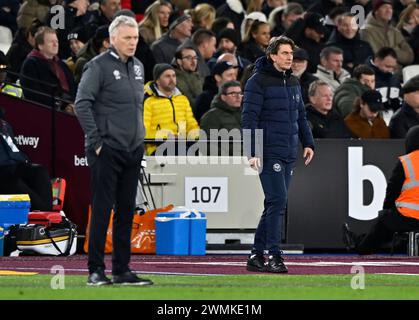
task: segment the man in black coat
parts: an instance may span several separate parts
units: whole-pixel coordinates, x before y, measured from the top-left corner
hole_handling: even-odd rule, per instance
[[[411,127],[419,124],[419,74],[409,80],[403,87],[402,91],[403,91],[404,102],[402,106],[391,118],[389,126],[391,138],[404,138],[406,134]]]
[[[299,79],[302,92],[302,97],[305,104],[309,102],[308,91],[310,84],[318,79],[317,77],[307,71],[308,62],[309,58],[307,51],[301,48],[295,48],[294,53],[292,67],[293,75]]]
[[[52,208],[52,189],[49,174],[47,169],[40,165],[32,164],[27,157],[15,144],[15,138],[12,127],[4,118],[4,111],[0,107],[0,194],[28,194],[29,196],[31,205],[30,210],[50,211]]]
[[[347,128],[343,120],[336,110],[332,108],[332,96],[333,98],[332,90],[329,84],[322,80],[316,80],[309,86],[309,94],[310,104],[306,105],[307,119],[311,127],[314,138],[351,138],[351,133]]]
[[[366,59],[374,54],[370,45],[366,42],[360,39],[359,28],[353,13],[345,13],[338,18],[337,23],[337,28],[334,30],[326,44],[326,46],[334,46],[343,50],[343,68],[351,72],[357,65],[362,64],[366,61]]]
[[[25,60],[22,66],[20,78],[25,98],[48,106],[56,106],[55,98],[59,99],[59,107],[64,110],[67,106],[72,104],[74,100],[76,90],[76,86],[71,72],[65,63],[57,57],[59,47],[56,32],[54,29],[47,27],[40,27],[35,36],[35,49],[33,49]]]
[[[193,111],[195,119],[199,122],[203,114],[209,110],[213,99],[218,92],[219,88],[224,82],[229,81],[237,80],[237,66],[235,66],[231,63],[227,61],[223,61],[215,64],[212,70],[212,74],[206,77],[204,81],[203,89],[204,91],[197,97]]]

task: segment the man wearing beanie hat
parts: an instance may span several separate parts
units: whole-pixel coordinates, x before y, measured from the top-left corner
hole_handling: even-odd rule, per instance
[[[363,255],[376,253],[382,245],[391,241],[395,232],[407,232],[419,230],[419,187],[413,177],[419,177],[419,126],[413,126],[407,133],[405,141],[406,150],[406,154],[400,157],[396,165],[388,182],[383,208],[380,212],[376,221],[367,234],[361,235],[357,235],[350,231],[349,225],[346,222],[343,226],[343,240],[348,250]]]
[[[77,53],[81,50],[88,40],[89,40],[84,28],[80,27],[71,31],[67,36],[67,37],[71,51],[71,56],[65,61],[67,65],[74,75],[75,71],[75,64],[77,60]]]
[[[241,75],[245,67],[251,62],[238,54],[237,49],[240,43],[240,37],[238,33],[235,29],[225,28],[220,31],[217,37],[217,50],[213,57],[209,60],[208,65],[211,70],[217,62],[218,57],[225,53],[230,53],[236,56],[239,70],[239,75]]]
[[[419,125],[419,74],[406,82],[402,88],[404,102],[401,108],[395,112],[390,121],[389,126],[391,138],[404,138],[409,129],[414,126]]]
[[[193,24],[190,16],[186,15],[180,16],[175,13],[173,13],[169,19],[169,31],[158,40],[154,42],[151,46],[151,50],[153,53],[156,63],[171,63],[178,47],[187,40],[191,37]]]
[[[199,137],[199,126],[193,115],[191,106],[188,99],[177,87],[176,74],[173,66],[165,63],[159,63],[154,66],[153,73],[154,81],[149,81],[145,86],[145,91],[146,95],[144,103],[144,124],[146,132],[145,139],[164,139],[178,137],[181,139],[194,139]],[[156,153],[161,154],[156,144],[146,144],[146,153],[150,155]]]
[[[398,63],[402,65],[408,65],[412,63],[414,58],[414,52],[402,34],[398,29],[391,25],[391,21],[393,16],[393,2],[390,0],[374,0],[372,3],[372,11],[367,16],[365,23],[365,28],[361,29],[360,34],[362,39],[370,44],[375,55],[382,47],[391,47],[396,51],[398,59]]]
[[[84,65],[96,56],[105,51],[109,48],[110,44],[109,37],[108,25],[104,25],[97,28],[93,38],[89,39],[84,47],[79,51],[77,55],[77,59],[75,65],[74,76],[76,83],[79,83],[82,75]]]
[[[86,15],[89,4],[89,0],[67,0],[63,6],[64,12],[64,16],[62,20],[64,24],[63,26],[57,26],[56,15],[51,12],[47,18],[47,22],[46,25],[50,26],[56,30],[59,41],[59,52],[58,56],[62,59],[66,59],[72,56],[72,50],[70,46],[70,38],[74,38],[75,34],[81,37],[81,33],[84,33],[83,37],[85,41],[91,36],[80,29],[84,29],[88,16]],[[73,36],[67,37],[73,33]],[[77,30],[76,32],[73,30]]]

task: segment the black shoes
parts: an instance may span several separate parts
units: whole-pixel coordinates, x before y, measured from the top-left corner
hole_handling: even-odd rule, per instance
[[[251,254],[248,259],[247,262],[247,268],[246,266],[247,271],[256,272],[264,272],[265,270],[265,260],[263,256],[264,255],[256,254]]]
[[[277,273],[288,273],[288,270],[284,263],[284,261],[281,255],[280,254],[276,254],[274,255],[270,255],[268,261],[265,266],[265,268],[266,272]]]
[[[90,274],[89,273],[87,284],[89,286],[98,286],[111,285],[112,283],[110,279],[106,277],[105,272],[103,269],[97,269],[96,271]]]
[[[151,280],[139,278],[136,274],[131,271],[126,272],[118,275],[114,275],[113,278],[112,283],[118,285],[130,285],[141,286],[152,285],[153,283]]]
[[[279,254],[274,255],[270,255],[268,260],[266,263],[263,255],[259,254],[253,254],[248,257],[247,263],[247,268],[246,266],[247,271],[255,272],[259,272],[282,273],[287,273],[288,271],[287,267],[285,266],[284,261],[281,255]]]
[[[342,234],[343,238],[342,239],[345,246],[348,252],[353,252],[355,251],[357,246],[356,243],[356,235],[351,231],[350,230],[349,225],[346,223],[345,222],[342,226]]]

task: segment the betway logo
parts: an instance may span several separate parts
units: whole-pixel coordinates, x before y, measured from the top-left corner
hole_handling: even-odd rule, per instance
[[[386,194],[386,188],[387,184],[385,176],[381,169],[374,165],[371,164],[363,165],[363,147],[348,147],[348,167],[349,199],[348,210],[349,216],[355,219],[365,221],[375,219],[378,215],[378,211],[380,211]],[[373,198],[370,204],[364,204],[364,180],[369,181],[373,188]]]
[[[20,145],[21,146],[31,146],[35,149],[37,148],[39,141],[40,138],[38,137],[26,137],[22,135],[20,135],[15,137],[16,144]]]
[[[82,166],[88,166],[87,159],[87,157],[79,157],[76,155],[74,155],[74,165],[75,167]]]

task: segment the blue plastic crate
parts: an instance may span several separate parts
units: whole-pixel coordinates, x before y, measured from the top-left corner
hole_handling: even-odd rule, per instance
[[[3,229],[0,225],[0,256],[3,256],[4,254],[4,227]]]
[[[28,215],[30,207],[30,197],[26,194],[24,195],[0,195],[0,226],[4,227],[4,229],[8,229],[11,226],[17,224],[24,224],[28,223]]]
[[[162,213],[158,213],[155,220],[156,232],[156,255],[188,255],[189,251],[189,219],[185,217],[179,212],[164,212]]]
[[[175,208],[171,211],[157,214],[155,222],[156,222],[156,255],[205,255],[206,241],[206,217],[204,213],[198,212],[192,212],[186,209]]]

